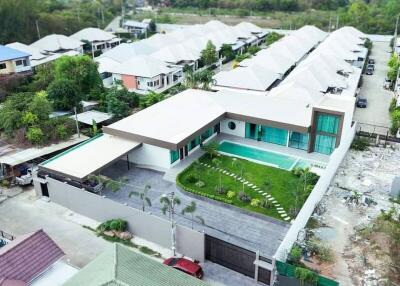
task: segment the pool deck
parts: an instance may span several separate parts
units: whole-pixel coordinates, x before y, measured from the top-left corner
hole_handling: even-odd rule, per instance
[[[274,152],[296,157],[309,161],[314,161],[323,163],[327,164],[329,160],[329,156],[317,153],[307,153],[306,151],[289,147],[279,145],[236,136],[220,133],[212,139],[217,142],[226,141],[230,141],[232,142],[250,146],[268,151]],[[190,154],[190,156],[186,158],[170,169],[165,172],[164,179],[171,182],[176,182],[176,176],[191,164],[203,155],[204,151],[199,148]]]

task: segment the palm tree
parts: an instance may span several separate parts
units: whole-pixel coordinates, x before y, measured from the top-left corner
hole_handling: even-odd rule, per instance
[[[222,164],[221,160],[215,158],[212,160],[213,164],[217,166],[217,168],[221,166]],[[219,171],[218,174],[219,172],[219,190],[221,190],[222,186],[222,172]]]
[[[131,191],[129,194],[129,198],[131,198],[133,196],[137,196],[141,200],[142,206],[142,210],[144,213],[146,205],[151,206],[151,201],[147,194],[151,188],[151,186],[147,184],[146,184],[143,191],[141,192]]]
[[[202,149],[210,156],[211,160],[218,155],[218,150],[219,144],[217,142],[213,141],[209,143],[202,146]]]
[[[185,73],[185,79],[184,84],[189,88],[197,88],[198,84],[198,78],[197,76],[192,69],[188,69]]]
[[[197,206],[195,202],[194,201],[190,201],[192,202],[184,208],[181,213],[184,215],[187,213],[191,215],[191,226],[192,230],[194,226],[194,218],[196,218],[203,226],[205,223],[204,219],[200,216],[194,216],[195,211],[196,213],[197,207]]]
[[[172,200],[167,196],[162,196],[160,199],[160,203],[163,205],[161,209],[161,210],[164,215],[168,212],[170,220],[172,216],[172,212],[174,212],[174,206],[176,205],[180,205],[181,203],[180,199],[177,197],[173,197],[173,200]]]
[[[243,180],[244,179],[243,177],[245,173],[244,167],[242,163],[238,160],[236,159],[238,158],[233,158],[232,161],[232,166],[235,167],[239,168],[240,172],[240,176]],[[244,180],[242,183],[242,190],[244,193]]]
[[[207,90],[209,90],[210,89],[210,85],[214,83],[214,78],[213,80],[214,73],[213,71],[206,69],[197,74],[198,80],[202,85],[202,89]]]

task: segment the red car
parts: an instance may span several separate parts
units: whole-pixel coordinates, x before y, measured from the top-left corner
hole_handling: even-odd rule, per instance
[[[187,274],[195,277],[199,279],[201,279],[202,278],[204,274],[202,269],[200,265],[199,265],[197,261],[194,262],[190,260],[183,258],[172,257],[167,259],[162,263],[169,266],[170,266]]]

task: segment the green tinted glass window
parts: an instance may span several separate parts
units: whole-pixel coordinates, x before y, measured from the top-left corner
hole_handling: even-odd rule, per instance
[[[333,134],[337,134],[338,133],[339,123],[339,117],[334,115],[323,114],[319,114],[317,120],[317,132],[321,132]]]

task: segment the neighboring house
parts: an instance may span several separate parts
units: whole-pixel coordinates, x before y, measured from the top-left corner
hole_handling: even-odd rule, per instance
[[[29,58],[31,54],[12,48],[6,46],[0,45],[0,75],[9,75],[14,74],[31,72],[31,66]]]
[[[204,286],[209,285],[200,280],[189,275],[174,269],[142,254],[136,252],[126,246],[115,243],[83,268],[70,279],[63,284],[63,286],[76,286],[80,285],[91,286],[99,286],[106,285],[115,286],[119,285],[130,286],[164,286],[168,285],[179,286]]]
[[[65,255],[61,248],[42,230],[37,231],[29,234],[19,236],[4,246],[0,248],[0,285],[11,286],[22,286],[29,285],[33,286],[52,285],[56,286],[61,285],[79,270],[65,263],[61,260]]]
[[[35,42],[30,45],[32,47],[38,49],[41,53],[50,54],[55,54],[53,53],[61,54],[72,51],[74,51],[80,54],[83,54],[83,47],[84,43],[78,40],[66,36],[64,35],[53,34],[46,36]]]
[[[142,22],[131,20],[127,20],[122,24],[122,28],[129,32],[131,35],[137,37],[148,32],[150,26],[150,22],[148,21],[143,20]]]
[[[115,64],[107,71],[112,73],[113,81],[120,80],[125,87],[130,91],[133,91],[141,93],[146,93],[149,91],[162,92],[181,82],[183,78],[183,67],[166,63],[148,56],[141,56],[135,57],[128,61],[122,64]]]
[[[76,51],[69,51],[62,54],[43,52],[42,52],[38,49],[32,46],[26,45],[22,43],[16,42],[8,44],[6,46],[20,51],[23,52],[31,54],[30,58],[29,56],[31,67],[34,69],[38,67],[49,63],[53,61],[54,61],[60,57],[65,55],[68,56],[75,56],[80,54]]]
[[[121,39],[113,34],[97,28],[86,28],[81,30],[70,36],[70,38],[86,43],[90,44],[90,51],[94,56],[94,53],[101,51],[103,53],[117,46],[121,43]]]

